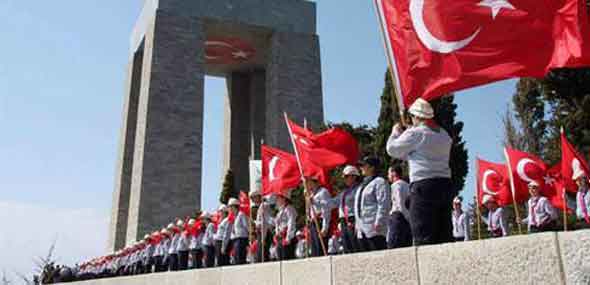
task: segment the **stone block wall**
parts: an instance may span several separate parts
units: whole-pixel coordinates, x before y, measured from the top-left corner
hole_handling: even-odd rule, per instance
[[[305,285],[326,284],[496,284],[590,284],[590,229],[572,232],[536,234],[484,240],[374,252],[252,265],[237,266],[180,272],[152,274],[135,277],[129,277],[80,282],[81,285],[150,284],[255,284],[301,284]]]

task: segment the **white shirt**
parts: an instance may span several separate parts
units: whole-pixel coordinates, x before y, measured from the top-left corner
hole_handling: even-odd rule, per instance
[[[178,252],[178,242],[179,244],[181,234],[179,233],[175,233],[172,238],[169,245],[168,250],[168,254],[177,254]]]
[[[188,251],[189,248],[190,236],[187,232],[186,234],[184,231],[177,235],[179,235],[178,241],[176,247],[177,252],[184,251]]]
[[[206,227],[205,232],[203,233],[201,242],[202,246],[212,246],[214,245],[215,227],[213,223],[208,223]]]
[[[392,206],[391,213],[397,212],[401,212],[407,221],[410,221],[409,210],[406,206],[406,202],[409,196],[409,184],[400,179],[391,184],[391,192]]]
[[[295,252],[295,256],[298,258],[305,258],[306,256],[305,249],[306,251],[306,240],[304,239],[300,239],[297,243]]]
[[[189,249],[192,250],[198,249],[202,248],[202,241],[204,236],[204,232],[200,231],[195,234],[197,235],[190,235]]]
[[[382,177],[365,177],[362,185],[357,191],[355,199],[355,227],[358,239],[363,238],[363,234],[367,238],[372,238],[378,235],[387,237],[387,225],[390,217],[391,201],[391,193],[389,185]],[[366,185],[363,189],[363,185]]]
[[[355,216],[354,211],[354,206],[355,196],[359,186],[358,184],[348,188],[347,188],[340,192],[337,196],[332,199],[332,208],[338,208],[339,218],[347,218]]]
[[[296,231],[296,220],[297,214],[295,209],[292,205],[288,205],[283,208],[277,213],[276,220],[275,225],[276,223],[276,230],[279,235],[285,233],[285,237],[288,242],[295,237]]]
[[[312,220],[321,215],[322,227],[321,231],[327,231],[329,230],[331,214],[331,196],[328,190],[322,187],[320,187],[314,191],[314,194],[311,200],[311,212]]]
[[[234,222],[231,233],[230,238],[231,240],[239,238],[248,238],[249,232],[248,218],[247,218],[243,212],[239,211]]]
[[[501,230],[502,236],[507,236],[508,234],[508,228],[504,215],[503,208],[498,207],[495,211],[489,211],[488,214],[488,218],[483,218],[485,223],[488,225],[488,230],[491,232],[500,232]]]
[[[452,143],[452,140],[448,134],[443,128],[433,129],[423,124],[409,128],[402,133],[393,132],[388,140],[386,148],[387,152],[391,157],[409,161],[410,177],[410,181],[415,182],[426,179],[435,178],[451,178],[451,171],[449,165],[450,152]]]
[[[534,226],[538,227],[557,219],[557,213],[546,197],[541,196],[539,197],[531,197],[528,202],[528,216],[522,221],[528,223],[528,230],[530,231],[531,227]]]
[[[466,241],[470,240],[469,233],[469,219],[468,214],[462,211],[459,213],[460,212],[454,210],[452,213],[453,235],[453,237],[458,238],[462,238]]]
[[[262,230],[263,225],[264,227],[264,231],[268,231],[272,230],[274,226],[273,224],[273,220],[272,213],[270,207],[270,206],[267,202],[263,202],[259,207],[257,211],[257,214],[255,222],[256,227],[260,230]]]
[[[577,193],[576,198],[576,214],[578,218],[578,219],[583,220],[586,218],[586,215],[590,216],[590,193],[587,189],[585,190],[580,189]]]

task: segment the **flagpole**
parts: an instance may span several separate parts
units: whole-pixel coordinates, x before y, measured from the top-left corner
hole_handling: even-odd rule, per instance
[[[298,151],[292,132],[291,127],[289,123],[288,116],[286,112],[284,112],[285,123],[286,123],[292,143],[294,150],[299,169],[304,188],[304,193],[309,192],[306,185],[306,179],[303,170]],[[327,256],[327,253],[325,245],[319,228],[319,224],[314,214],[312,218],[313,220],[324,255]],[[311,216],[311,207],[307,206],[308,202],[304,194],[304,201],[307,209],[309,207],[310,212],[308,216]],[[306,219],[307,221],[308,215],[306,211]],[[308,242],[308,247],[310,244]]]
[[[304,200],[305,216],[305,226],[309,233],[309,223],[308,216],[310,216],[309,204],[306,198],[304,196]],[[306,248],[305,250],[306,258],[309,258],[309,251],[307,248],[307,246],[309,246],[311,242],[309,239],[310,238],[309,235],[307,235],[306,240]],[[304,129],[307,130],[307,121],[305,117],[304,120]],[[305,181],[304,183],[304,188],[305,186]],[[291,128],[289,127],[288,127],[289,129]]]
[[[476,158],[476,202],[475,204],[476,208],[477,222],[477,226],[478,240],[481,240],[481,231],[480,227],[481,221],[481,214],[480,205],[479,188],[478,183],[479,185],[479,158]]]
[[[260,207],[259,205],[258,211],[262,211],[261,214],[262,219],[261,224],[261,231],[260,235],[261,239],[260,238],[261,242],[259,246],[261,246],[261,263],[264,263],[265,245],[265,224],[264,207],[263,202],[264,204],[264,189],[262,189]],[[264,144],[264,139],[261,139],[260,146],[261,148]],[[262,160],[262,149],[260,154]],[[263,184],[261,181],[261,189]]]
[[[562,190],[562,196],[564,205],[563,208],[563,221],[564,231],[568,231],[567,224],[567,207],[566,192],[565,185]],[[564,134],[564,129],[562,125],[560,128],[560,132],[563,136]],[[562,160],[563,158],[563,148],[562,150]],[[561,143],[562,149],[563,147],[563,143]]]
[[[386,56],[392,82],[393,88],[390,104],[393,111],[396,104],[400,116],[401,124],[406,126],[406,120],[404,115],[405,107],[402,95],[401,94],[400,84],[398,72],[394,54],[390,46],[389,48],[387,39],[389,38],[386,32],[385,28],[386,26],[379,3],[382,0],[374,0],[373,2],[374,6],[377,16],[381,33],[381,37],[384,49]]]
[[[519,234],[522,234],[522,231],[521,220],[519,212],[517,202],[516,204],[515,187],[514,181],[510,160],[506,147],[504,149],[504,153],[507,161],[507,165],[509,174],[510,182],[514,208],[517,221],[517,225],[519,230]]]

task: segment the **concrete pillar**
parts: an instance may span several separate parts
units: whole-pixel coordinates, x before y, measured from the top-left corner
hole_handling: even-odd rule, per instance
[[[173,217],[183,217],[192,213],[200,207],[201,198],[200,194],[201,178],[204,78],[204,44],[205,36],[202,22],[195,18],[173,14],[159,9],[146,31],[142,79],[138,113],[127,235],[127,244],[170,222]]]
[[[251,150],[251,128],[250,120],[251,74],[247,72],[234,72],[227,76],[227,96],[225,102],[224,127],[225,131],[224,144],[225,148],[224,153],[224,176],[228,169],[232,169],[234,176],[234,191],[238,191],[242,189],[247,189],[248,183],[248,162],[250,158]]]
[[[266,114],[266,75],[263,69],[251,72],[250,89],[250,119],[249,117],[250,125],[250,140],[251,150],[250,152],[253,159],[260,159],[260,148],[261,142],[265,137],[265,128],[264,130]]]
[[[315,35],[281,32],[274,32],[270,41],[270,52],[266,71],[267,87],[265,100],[266,104],[266,127],[265,142],[272,146],[292,151],[292,147],[282,112],[287,112],[293,121],[302,124],[305,117],[311,127],[317,127],[323,122],[321,67],[319,37]]]
[[[110,228],[107,249],[110,251],[115,251],[125,246],[128,217],[134,150],[135,148],[135,135],[136,131],[138,102],[141,82],[143,55],[143,46],[137,51],[136,51],[128,65],[127,80],[125,86],[125,90],[123,114],[123,123],[121,130],[118,155],[115,178],[115,189],[113,193],[113,202],[111,212]]]

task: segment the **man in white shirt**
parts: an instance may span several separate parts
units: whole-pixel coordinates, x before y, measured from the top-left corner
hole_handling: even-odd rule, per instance
[[[555,229],[555,225],[558,215],[554,208],[546,197],[541,196],[538,182],[532,180],[528,186],[531,197],[528,202],[528,216],[522,222],[527,224],[529,232],[532,233],[549,231],[553,231]]]
[[[235,264],[240,265],[246,263],[247,254],[247,250],[249,242],[249,229],[248,218],[240,209],[240,204],[239,200],[234,198],[230,198],[228,202],[229,210],[235,218],[232,228],[230,236],[230,241],[232,244],[232,248],[235,253]]]
[[[391,193],[389,185],[384,178],[378,176],[377,170],[379,169],[380,161],[374,157],[365,157],[360,163],[361,172],[364,177],[363,181],[356,194],[355,199],[355,208],[357,237],[362,251],[382,250],[387,248],[386,238],[388,227],[389,215],[391,208]]]
[[[270,204],[262,198],[262,193],[259,189],[255,189],[249,194],[252,202],[252,211],[256,210],[255,226],[256,230],[256,238],[258,243],[258,247],[255,260],[258,262],[262,262],[269,261],[269,253],[272,242],[272,232],[274,225]]]
[[[424,99],[418,98],[408,110],[412,118],[413,126],[404,131],[400,124],[396,124],[393,128],[392,133],[387,143],[387,152],[391,157],[408,161],[410,172],[410,221],[413,238],[415,245],[444,243],[452,241],[451,204],[453,199],[456,195],[451,178],[451,171],[449,164],[452,140],[448,133],[436,123],[432,106]]]
[[[222,219],[217,228],[216,233],[214,237],[215,243],[217,266],[225,266],[230,264],[229,252],[231,251],[230,244],[230,236],[232,228],[232,222],[229,218],[227,206],[221,204],[218,210],[222,214]]]
[[[576,197],[576,214],[578,222],[578,228],[588,228],[590,225],[590,194],[588,191],[588,179],[586,174],[582,169],[577,169],[574,173],[572,178],[576,183],[578,189]]]
[[[489,233],[492,238],[507,236],[509,232],[508,225],[504,213],[503,208],[498,205],[494,197],[490,195],[484,195],[482,199],[482,203],[488,210],[488,218],[482,217],[484,221],[488,226]]]
[[[310,207],[310,215],[309,219],[310,223],[311,249],[311,256],[315,257],[327,254],[328,253],[323,251],[327,249],[330,227],[332,198],[328,190],[319,184],[319,177],[306,177],[306,199],[308,199]],[[316,222],[318,226],[316,228]]]
[[[397,165],[388,169],[388,178],[391,185],[391,201],[392,199],[391,215],[388,227],[388,232],[387,243],[389,249],[412,246],[412,237],[409,219],[408,199],[409,195],[409,184],[402,179],[402,170],[401,166]]]
[[[359,170],[354,166],[348,165],[343,170],[342,174],[346,188],[341,191],[332,201],[335,208],[338,208],[338,212],[339,216],[338,225],[341,231],[341,235],[342,245],[345,253],[352,253],[360,250],[360,246],[356,236],[355,223],[354,204],[356,192],[357,192],[360,185],[361,176]]]
[[[463,199],[458,195],[453,201],[452,223],[453,225],[453,237],[455,241],[466,241],[470,240],[470,231],[469,224],[470,226],[469,218],[468,214],[462,210],[462,203]]]

